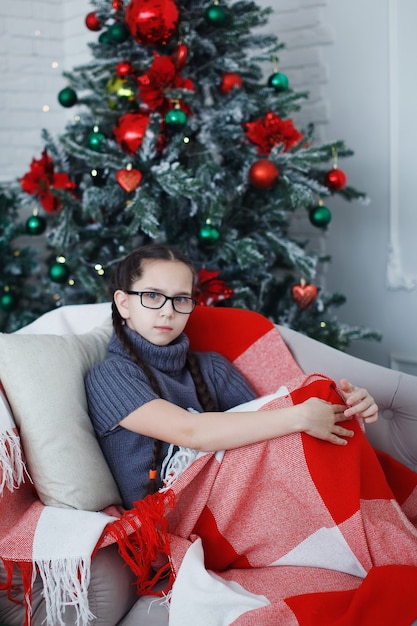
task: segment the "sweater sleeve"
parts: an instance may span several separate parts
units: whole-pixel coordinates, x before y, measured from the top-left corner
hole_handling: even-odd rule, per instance
[[[147,377],[142,370],[133,363],[116,359],[106,359],[93,367],[87,375],[85,383],[90,417],[97,433],[102,436],[117,426],[122,419],[144,404],[159,397],[153,390]]]

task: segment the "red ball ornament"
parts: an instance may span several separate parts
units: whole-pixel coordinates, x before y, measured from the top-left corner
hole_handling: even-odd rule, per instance
[[[250,184],[258,189],[265,190],[271,189],[276,182],[279,176],[279,170],[275,164],[267,159],[260,159],[251,165],[248,176]]]
[[[92,31],[97,31],[101,30],[102,26],[102,25],[95,12],[91,12],[89,13],[88,13],[85,19],[85,23],[88,29]]]
[[[299,308],[303,310],[309,307],[315,300],[317,296],[318,292],[317,287],[313,284],[307,284],[302,279],[301,283],[292,287],[291,292],[292,298]]]
[[[328,188],[333,191],[338,191],[344,188],[346,184],[347,180],[346,174],[342,170],[337,168],[334,168],[328,172],[325,176],[325,183]]]
[[[131,153],[135,153],[141,145],[149,123],[149,115],[144,113],[128,113],[120,117],[113,131],[116,140],[123,150]]]
[[[222,77],[221,82],[219,86],[219,89],[222,94],[226,94],[231,91],[235,88],[242,88],[243,82],[241,76],[237,73],[224,73]]]
[[[133,74],[133,69],[132,65],[128,62],[126,61],[122,61],[117,64],[116,69],[116,73],[117,77],[124,79],[130,75]]]
[[[144,44],[164,43],[174,34],[177,28],[179,17],[179,12],[174,0],[132,0],[126,8],[125,19],[132,35],[139,43]]]

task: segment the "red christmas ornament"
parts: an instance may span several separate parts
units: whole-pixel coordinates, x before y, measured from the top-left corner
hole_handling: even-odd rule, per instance
[[[132,65],[128,62],[126,61],[122,61],[117,64],[116,69],[116,73],[117,77],[124,79],[130,75],[133,74],[133,69]]]
[[[226,94],[231,91],[235,88],[242,88],[243,82],[241,76],[237,73],[224,73],[222,76],[221,82],[219,86],[219,89],[222,94]]]
[[[128,193],[133,191],[140,185],[142,178],[142,174],[139,170],[131,168],[121,169],[116,172],[116,179],[119,185]]]
[[[277,167],[273,162],[266,159],[260,159],[252,164],[249,170],[248,178],[251,185],[258,189],[265,190],[272,188],[276,182],[279,176],[279,171]]]
[[[313,284],[306,284],[304,280],[302,280],[301,283],[292,287],[291,292],[292,298],[299,308],[303,310],[309,307],[315,300],[317,296],[318,292],[317,287]]]
[[[88,13],[85,19],[85,23],[88,29],[92,31],[100,31],[102,27],[102,25],[95,12],[92,12]]]
[[[113,10],[117,11],[121,11],[123,8],[123,4],[122,0],[112,0],[112,6]]]
[[[195,292],[195,296],[199,305],[204,305],[209,306],[229,298],[234,294],[234,290],[226,285],[225,281],[218,279],[220,271],[209,271],[203,268],[197,274],[198,281]]]
[[[61,208],[61,200],[54,195],[54,189],[58,189],[72,192],[76,189],[76,185],[65,172],[54,172],[54,165],[52,160],[45,148],[40,159],[32,159],[30,170],[20,180],[21,187],[24,192],[35,195],[39,200],[44,210],[49,213],[53,213],[57,211]]]
[[[188,49],[186,45],[180,42],[177,47],[172,54],[171,57],[177,70],[183,69],[186,63],[188,53]]]
[[[149,123],[149,115],[144,113],[128,113],[120,117],[116,125],[113,130],[114,135],[118,144],[126,151],[131,153],[135,153],[141,145],[147,128]]]
[[[159,109],[163,115],[169,107],[169,102],[164,92],[169,89],[183,89],[194,90],[193,82],[189,79],[182,78],[181,74],[177,69],[172,58],[168,56],[160,55],[154,51],[154,58],[152,64],[146,72],[137,78],[139,90],[139,95],[143,105],[145,105],[152,111]],[[190,109],[184,105],[181,107],[188,116],[190,113]]]
[[[303,135],[295,128],[291,119],[283,119],[272,112],[268,112],[264,117],[247,123],[243,124],[244,131],[250,142],[258,146],[258,154],[269,155],[273,147],[280,144],[283,146],[283,152],[287,151],[298,143],[303,139]]]
[[[338,191],[344,188],[346,184],[347,180],[346,174],[340,169],[335,167],[325,175],[325,183],[328,188],[333,191]]]
[[[177,28],[179,17],[179,12],[174,0],[131,0],[126,9],[125,16],[125,20],[133,37],[141,44],[147,44],[164,43],[174,34]]]

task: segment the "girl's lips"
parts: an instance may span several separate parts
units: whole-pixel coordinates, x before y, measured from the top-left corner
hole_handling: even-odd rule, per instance
[[[165,332],[172,331],[172,327],[166,326],[155,326],[155,329],[161,331]]]

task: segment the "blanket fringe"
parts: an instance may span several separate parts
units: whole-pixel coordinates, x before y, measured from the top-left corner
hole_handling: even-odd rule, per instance
[[[119,553],[136,577],[136,583],[138,594],[143,595],[163,595],[172,584],[173,580],[173,573],[169,565],[170,555],[170,547],[168,535],[168,525],[165,515],[168,509],[173,508],[175,498],[172,491],[165,493],[158,492],[134,503],[134,507],[123,514],[121,518],[108,525],[102,540],[112,537],[119,547]],[[153,592],[152,589],[156,583],[164,578],[168,578],[166,589],[162,592]]]
[[[4,583],[0,581],[0,590],[7,590],[7,595],[9,600],[14,603],[25,607],[25,621],[23,626],[31,626],[32,622],[32,591],[34,579],[36,575],[32,562],[23,562],[15,563],[9,560],[0,557],[1,562],[3,566],[5,577]],[[17,584],[14,584],[14,577],[17,576],[19,581]],[[22,588],[23,590],[23,598],[22,595]]]
[[[22,457],[20,436],[13,431],[6,431],[1,434],[0,441],[0,496],[3,492],[5,487],[11,492],[18,488],[25,480],[25,475],[30,479],[25,463]]]
[[[65,626],[64,615],[65,607],[72,606],[75,611],[75,626],[87,626],[94,616],[89,609],[88,596],[88,588],[90,580],[91,559],[75,557],[70,559],[58,559],[41,561],[36,563],[41,578],[43,582],[44,591],[43,593],[46,605],[46,622],[48,626]]]

